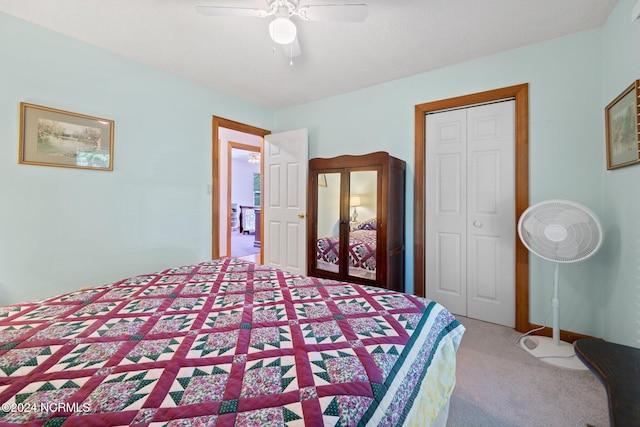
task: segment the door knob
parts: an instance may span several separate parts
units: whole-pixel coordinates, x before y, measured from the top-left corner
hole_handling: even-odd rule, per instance
[[[473,226],[477,228],[481,228],[483,224],[481,224],[483,223],[477,220],[476,219],[473,223]]]
[[[301,213],[299,215],[298,213],[298,218],[302,219],[305,218],[305,214]]]

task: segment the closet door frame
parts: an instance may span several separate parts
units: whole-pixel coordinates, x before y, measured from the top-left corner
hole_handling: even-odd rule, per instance
[[[426,178],[425,161],[426,147],[425,140],[426,132],[425,115],[432,112],[466,107],[491,102],[510,99],[515,100],[515,198],[516,218],[520,217],[529,204],[529,156],[528,149],[529,123],[528,100],[528,83],[442,100],[415,105],[415,147],[414,204],[414,293],[419,296],[425,296],[425,256],[426,252],[425,225],[425,198]],[[516,236],[515,249],[515,291],[516,295],[515,308],[515,329],[521,332],[529,330],[529,272],[528,251]]]

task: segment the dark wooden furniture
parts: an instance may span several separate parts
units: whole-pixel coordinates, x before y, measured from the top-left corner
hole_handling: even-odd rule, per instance
[[[314,158],[309,161],[308,222],[308,274],[312,276],[372,285],[404,292],[405,282],[405,162],[383,151],[358,156],[346,155],[330,158]],[[375,268],[361,268],[350,262],[350,243],[360,234],[358,228],[366,228],[369,223],[375,223],[375,233],[368,233],[375,242]],[[336,238],[337,260],[333,264],[317,258],[318,239]]]
[[[255,206],[246,206],[240,205],[239,225],[239,229],[240,233],[247,234],[255,232]]]
[[[624,427],[640,426],[640,349],[590,338],[584,338],[575,341],[574,346],[576,355],[595,375],[603,384],[607,393],[611,426]]]

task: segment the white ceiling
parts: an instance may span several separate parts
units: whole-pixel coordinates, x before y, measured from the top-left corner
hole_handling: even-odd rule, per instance
[[[302,21],[295,18],[302,55],[295,58],[291,67],[280,46],[275,48],[268,34],[269,19],[241,17],[207,17],[196,12],[195,5],[214,5],[264,8],[267,0],[0,0],[1,11],[137,61],[172,73],[262,106],[279,109],[355,90],[384,82],[603,25],[618,0],[300,0],[301,5],[318,4],[367,3],[369,14],[364,24]]]

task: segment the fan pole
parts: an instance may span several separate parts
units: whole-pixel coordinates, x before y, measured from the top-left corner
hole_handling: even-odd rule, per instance
[[[559,346],[560,344],[559,316],[559,305],[560,307],[559,298],[559,263],[555,262],[554,286],[553,297],[552,301],[553,321],[553,330],[552,334],[553,340],[554,345]]]
[[[560,263],[556,262],[554,276],[554,286],[552,302],[553,322],[553,330],[552,337],[544,336],[525,336],[519,340],[520,346],[535,357],[544,362],[558,367],[579,370],[584,370],[589,369],[575,356],[575,352],[572,344],[560,340],[559,313],[560,302],[559,301],[559,267]]]

